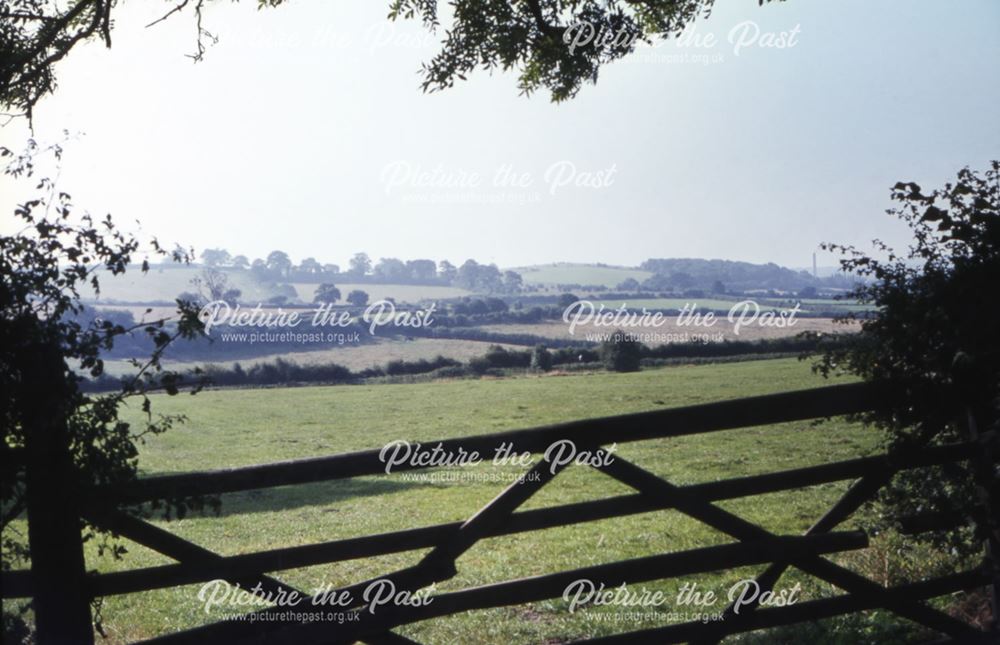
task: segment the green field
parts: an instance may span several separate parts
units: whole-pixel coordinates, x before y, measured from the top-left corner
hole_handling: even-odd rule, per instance
[[[521,275],[525,284],[563,284],[604,285],[610,288],[614,288],[621,282],[628,278],[633,278],[641,282],[654,274],[650,272],[632,268],[620,267],[601,266],[586,264],[560,263],[554,264],[512,268]]]
[[[395,439],[422,441],[524,427],[572,419],[654,409],[823,385],[801,361],[780,360],[651,370],[626,375],[594,374],[434,382],[426,384],[353,386],[203,392],[197,396],[156,397],[155,411],[188,414],[189,422],[149,441],[142,450],[142,463],[147,474],[230,467],[379,447]],[[176,533],[226,555],[466,519],[499,492],[500,484],[463,481],[449,483],[406,481],[396,474],[225,495],[221,517],[194,517],[163,524]],[[664,511],[482,541],[458,561],[459,576],[437,587],[446,590],[618,560],[727,542],[725,537],[676,513]],[[837,419],[816,424],[797,423],[622,445],[617,453],[676,483],[692,483],[807,465],[872,453],[878,447],[876,433]],[[594,619],[607,607],[569,614],[566,601],[559,599],[524,606],[471,612],[400,629],[422,643],[553,643],[659,624],[664,620],[619,624]],[[106,598],[102,612],[111,643],[130,641],[217,619],[219,610],[207,615],[196,600],[198,584],[177,589]],[[804,531],[846,488],[843,483],[722,503],[724,507],[779,533]],[[285,581],[310,589],[327,582],[340,585],[367,579],[417,562],[420,551],[278,573]],[[571,466],[526,505],[526,509],[625,494],[628,489],[586,466]],[[121,563],[89,553],[90,566],[104,571],[166,563],[167,559],[135,546]],[[754,572],[745,570],[689,578],[705,589],[725,589]],[[805,600],[831,593],[829,588],[788,573],[779,585],[803,582]],[[460,470],[513,477],[519,469],[489,465]],[[681,580],[647,583],[640,587],[676,594]],[[842,562],[858,558],[853,554],[838,557]]]

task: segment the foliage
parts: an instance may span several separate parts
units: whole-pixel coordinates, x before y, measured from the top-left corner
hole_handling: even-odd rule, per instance
[[[191,280],[191,284],[198,290],[200,297],[196,300],[209,302],[222,300],[234,307],[242,295],[241,289],[229,287],[227,274],[210,266],[202,270],[200,274]]]
[[[354,306],[361,307],[365,306],[368,302],[369,294],[362,290],[352,290],[346,297],[347,302]]]
[[[868,419],[887,431],[891,447],[900,451],[967,440],[966,421],[971,414],[982,433],[997,426],[998,394],[1000,390],[1000,303],[995,294],[1000,280],[1000,162],[994,161],[984,174],[963,168],[955,180],[926,194],[917,183],[896,183],[891,198],[899,204],[887,212],[905,221],[915,238],[907,252],[900,255],[876,239],[875,246],[888,257],[881,261],[850,247],[831,244],[825,247],[848,256],[841,263],[844,270],[868,278],[850,296],[877,306],[877,316],[862,321],[858,342],[827,351],[815,368],[822,373],[848,372],[885,386],[885,407]],[[977,518],[976,538],[983,538],[988,529],[977,503],[973,465],[900,475],[886,494],[891,519],[920,512],[949,512]],[[935,533],[931,537],[971,550],[978,548],[965,532]],[[996,501],[996,478],[979,484],[993,487]]]
[[[547,372],[552,369],[553,362],[552,355],[544,345],[538,344],[532,350],[530,366],[531,370]]]
[[[678,36],[698,18],[709,14],[715,0],[599,0],[567,3],[556,0],[456,0],[451,3],[451,22],[446,29],[441,51],[422,66],[424,92],[451,88],[457,80],[465,80],[475,69],[517,71],[519,91],[526,95],[544,87],[556,102],[574,97],[585,82],[596,83],[601,66],[632,54],[637,44]],[[56,88],[54,66],[79,43],[98,39],[111,48],[112,13],[116,6],[115,0],[80,0],[74,3],[56,3],[45,0],[0,0],[0,104],[28,115],[39,99]],[[389,19],[417,19],[432,32],[439,28],[438,0],[390,0]],[[183,0],[165,12],[157,22],[186,11],[193,13],[196,42],[191,58],[198,62],[217,37],[203,25],[203,9],[207,0]],[[259,7],[281,5],[285,0],[256,0]]]
[[[341,292],[333,283],[322,283],[317,288],[315,292],[313,302],[318,303],[330,304],[335,303],[341,298]]]
[[[633,372],[639,370],[643,349],[643,345],[634,337],[620,330],[617,330],[611,334],[609,339],[603,342],[601,346],[601,358],[607,370],[618,372]]]
[[[57,414],[65,418],[75,474],[65,487],[82,487],[103,484],[127,485],[137,477],[138,444],[147,436],[164,432],[183,417],[153,414],[149,393],[156,390],[176,395],[182,383],[181,375],[162,368],[161,359],[169,344],[180,338],[193,338],[202,332],[193,303],[177,302],[179,318],[132,323],[126,318],[102,318],[84,315],[80,292],[100,292],[102,275],[121,276],[141,251],[139,239],[121,232],[109,216],[99,220],[75,210],[70,195],[59,191],[49,178],[37,181],[37,196],[17,206],[13,216],[24,225],[19,234],[0,236],[0,349],[0,407],[4,469],[0,487],[2,494],[3,568],[28,558],[22,539],[8,527],[26,507],[25,465],[20,456],[30,438],[40,399],[30,376],[40,353],[52,348],[62,360],[55,381],[46,384]],[[104,373],[103,355],[118,342],[136,335],[146,337],[153,347],[146,361],[132,360],[135,371],[116,391],[99,396],[88,395],[80,390],[81,372],[95,379]],[[0,147],[0,156],[9,159],[4,173],[13,178],[33,177],[35,156],[47,151],[61,157],[58,145],[42,151],[31,141],[26,152],[19,155]],[[205,500],[169,500],[155,504],[167,515],[183,515],[190,506],[201,506]],[[183,250],[166,251],[155,239],[150,242],[152,253],[185,263],[191,256]],[[139,423],[125,421],[118,413],[128,403],[137,402],[143,418]],[[85,542],[100,531],[88,526],[83,537]],[[111,553],[118,556],[124,548],[111,544]],[[141,271],[148,271],[148,260],[142,259]]]

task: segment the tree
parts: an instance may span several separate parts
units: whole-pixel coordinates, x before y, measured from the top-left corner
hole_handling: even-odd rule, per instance
[[[712,287],[712,294],[726,294],[726,289],[725,284],[720,280],[714,280]]]
[[[670,273],[669,282],[672,287],[683,290],[693,287],[695,284],[695,280],[692,274],[682,271]]]
[[[623,372],[630,372],[639,371],[641,358],[642,346],[638,340],[621,330],[616,330],[601,344],[600,355],[605,367],[608,371]]]
[[[253,260],[250,267],[250,271],[257,280],[264,280],[268,278],[270,274],[270,272],[265,261],[259,258]]]
[[[191,280],[191,284],[199,291],[202,301],[224,301],[234,306],[243,293],[238,289],[229,287],[227,274],[211,267],[204,269],[200,274]]]
[[[608,0],[569,4],[553,0],[462,0],[454,9],[440,52],[423,65],[423,91],[445,90],[477,70],[517,70],[519,91],[526,95],[545,87],[555,102],[573,97],[585,82],[596,83],[600,66],[622,58],[634,51],[636,44],[677,36],[700,16],[707,15],[715,0]],[[0,100],[7,109],[29,115],[39,99],[55,89],[54,63],[66,57],[78,43],[100,38],[110,49],[115,0],[82,0],[72,3],[57,3],[46,0],[20,0],[0,24]],[[438,0],[390,0],[389,19],[419,19],[427,29],[439,27]],[[180,3],[166,11],[162,19],[190,11],[197,26],[193,60],[200,60],[216,37],[204,26],[204,0]],[[285,0],[258,0],[257,6],[279,6]]]
[[[17,206],[12,216],[20,225],[18,234],[0,236],[0,434],[0,451],[4,464],[0,478],[3,512],[0,527],[4,571],[24,562],[44,538],[29,531],[26,546],[23,533],[11,530],[10,523],[46,491],[47,508],[63,504],[75,507],[80,490],[98,485],[128,486],[138,478],[138,442],[168,429],[182,418],[153,414],[150,392],[156,390],[175,395],[183,383],[181,375],[162,368],[162,355],[175,340],[197,338],[203,330],[195,305],[178,301],[176,320],[159,319],[126,327],[117,319],[84,316],[80,292],[98,292],[103,278],[125,274],[139,259],[140,240],[119,230],[110,215],[99,220],[75,210],[69,195],[59,191],[51,180],[37,181],[39,195]],[[147,338],[152,348],[149,358],[132,360],[133,372],[122,379],[120,388],[104,395],[87,394],[80,388],[84,375],[94,378],[105,376],[104,356],[118,340],[135,333]],[[10,161],[3,172],[12,178],[33,176],[38,146],[30,141],[27,151],[19,156],[0,146],[0,156]],[[99,538],[112,555],[120,556],[125,550],[110,533],[85,522],[82,535],[76,526],[72,529],[82,541],[77,560],[83,566],[82,542]],[[177,499],[156,501],[153,506],[167,516],[182,515],[190,508],[203,506],[205,500]],[[154,238],[148,244],[154,254],[187,263],[192,255],[182,250],[166,251]],[[39,472],[41,457],[61,471]],[[119,416],[123,404],[142,414]],[[149,260],[142,258],[138,271],[148,272]],[[58,159],[61,150],[52,148]]]
[[[571,293],[564,293],[559,296],[557,302],[557,306],[563,309],[567,308],[580,300],[577,296]]]
[[[627,278],[616,286],[616,289],[622,291],[638,291],[640,288],[640,283],[634,278]]]
[[[413,281],[426,283],[435,281],[436,275],[436,266],[433,260],[422,259],[411,260],[406,262],[406,267],[410,277]]]
[[[237,269],[244,270],[249,267],[249,263],[248,258],[244,255],[238,255],[232,258],[232,266]]]
[[[818,297],[818,292],[816,288],[812,286],[807,286],[798,291],[798,298],[814,298]]]
[[[457,273],[457,268],[447,260],[441,260],[438,264],[438,274],[440,278],[450,284],[456,279]]]
[[[291,260],[287,253],[279,250],[274,250],[267,256],[266,263],[267,268],[273,272],[281,276],[287,276],[293,265]]]
[[[470,290],[475,290],[478,281],[480,265],[474,259],[467,259],[458,269],[456,273],[455,284],[463,288]]]
[[[395,258],[381,258],[374,268],[373,273],[374,277],[385,282],[399,282],[406,281],[410,275],[404,262]]]
[[[298,268],[302,272],[312,274],[320,273],[322,269],[321,265],[315,258],[309,257],[302,260]]]
[[[349,260],[350,272],[359,276],[365,276],[371,271],[372,265],[370,258],[366,253],[360,252],[362,253],[357,253]]]
[[[322,283],[317,288],[314,295],[313,302],[316,303],[332,304],[337,302],[341,297],[341,293],[337,287],[331,283]]]
[[[224,266],[230,263],[230,254],[225,249],[217,248],[215,249],[205,249],[200,256],[204,264],[210,267]]]
[[[336,264],[328,263],[323,265],[322,269],[324,273],[332,275],[336,275],[340,273],[340,267]]]
[[[518,273],[511,270],[503,271],[503,291],[508,294],[515,294],[520,293],[523,285],[523,277]]]
[[[365,291],[359,290],[352,290],[348,295],[346,299],[349,304],[359,307],[367,306],[369,295]]]
[[[553,362],[551,354],[544,345],[538,344],[533,349],[531,357],[530,368],[533,370],[547,372],[551,370]]]
[[[882,386],[882,407],[866,419],[886,432],[891,450],[900,453],[969,440],[964,422],[971,417],[983,435],[1000,429],[997,412],[1000,399],[1000,300],[996,297],[1000,276],[1000,162],[993,161],[984,174],[963,168],[955,181],[926,194],[917,183],[897,183],[891,193],[897,205],[888,213],[903,220],[912,230],[914,240],[907,252],[899,254],[876,240],[876,248],[889,259],[879,260],[848,246],[828,244],[822,248],[843,253],[842,270],[863,279],[849,296],[874,307],[876,316],[863,318],[856,342],[826,351],[815,368],[824,375],[845,371]],[[972,463],[960,462],[947,467],[904,471],[894,478],[883,496],[889,522],[908,515],[940,512],[974,519],[974,538],[984,539],[990,532],[989,519],[977,505],[977,488],[991,490],[995,507],[1000,492],[995,473],[976,472]],[[966,528],[924,534],[964,552],[977,549]],[[990,459],[990,443],[978,446]],[[995,441],[992,460],[996,465]]]

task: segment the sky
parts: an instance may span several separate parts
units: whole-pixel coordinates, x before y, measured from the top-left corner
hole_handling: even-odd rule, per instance
[[[586,85],[574,100],[554,105],[544,90],[530,97],[518,96],[515,73],[480,72],[443,93],[421,93],[419,67],[435,53],[437,38],[415,22],[387,22],[387,2],[367,0],[295,0],[265,11],[249,0],[209,5],[204,25],[220,38],[197,65],[184,55],[194,50],[195,26],[189,13],[145,29],[165,4],[121,3],[110,50],[94,42],[75,50],[57,69],[61,86],[35,110],[34,136],[50,142],[70,131],[58,182],[79,207],[129,223],[139,219],[143,233],[198,249],[220,247],[255,258],[276,249],[344,266],[355,251],[383,257],[477,260],[506,267],[562,261],[635,265],[649,257],[702,257],[807,266],[821,241],[867,246],[872,237],[905,247],[906,229],[885,214],[891,185],[902,179],[936,187],[965,165],[982,168],[1000,153],[1000,3],[993,0],[791,1],[758,7],[756,0],[726,1],[677,43],[669,41],[602,68],[597,86]],[[16,231],[10,206],[32,194],[29,185],[0,184],[1,230]],[[22,119],[0,129],[0,143],[18,150],[29,133]]]

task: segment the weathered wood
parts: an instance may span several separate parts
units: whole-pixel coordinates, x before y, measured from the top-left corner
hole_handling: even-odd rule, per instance
[[[995,432],[981,433],[975,412],[970,407],[966,415],[966,428],[971,439],[980,444],[980,450],[976,451],[974,463],[974,476],[985,530],[984,551],[985,562],[991,577],[987,592],[990,599],[992,618],[990,630],[1000,638],[1000,512],[998,508],[1000,501],[995,498],[997,485],[997,458],[998,440]]]
[[[104,574],[91,578],[94,595],[115,595],[206,581],[217,578],[231,580],[264,572],[296,568],[436,546],[461,527],[461,521],[431,526],[239,555]],[[968,457],[968,443],[936,448],[904,460],[895,460],[885,456],[869,457],[777,472],[685,486],[679,489],[711,501],[716,501],[808,486],[874,473],[885,473],[887,469],[922,466]],[[493,537],[673,508],[670,499],[641,494],[634,494],[514,513],[507,522],[486,532],[485,537]],[[169,533],[161,531],[159,540],[170,540],[172,552],[182,545]],[[829,519],[839,506],[841,515],[852,513],[841,500],[827,515]],[[151,547],[152,539],[147,536],[145,544]]]
[[[892,477],[897,470],[887,468],[880,472],[869,474],[855,482],[830,510],[807,530],[805,535],[815,535],[830,531],[845,520],[881,489]],[[752,603],[743,605],[740,610],[748,614],[759,607],[759,598],[765,593],[771,590],[789,566],[789,562],[775,562],[755,578],[759,593]],[[736,606],[731,602],[722,613],[723,621],[727,620],[736,615]],[[718,642],[714,640],[692,642],[692,645],[711,645]]]
[[[142,520],[120,511],[98,511],[90,510],[86,517],[92,523],[186,564],[176,566],[211,567],[224,560],[224,557]],[[270,576],[262,575],[260,571],[248,571],[244,569],[230,577],[225,575],[213,576],[234,583],[238,583],[247,590],[254,588],[259,581],[262,593],[289,593],[295,589]],[[111,589],[102,588],[101,576],[92,576],[87,582],[94,596],[109,595],[116,593],[113,583],[107,586]],[[177,586],[182,583],[175,583],[167,586]],[[115,574],[104,574],[110,576]]]
[[[603,583],[606,589],[613,589],[621,585],[666,579],[711,571],[758,564],[786,556],[836,552],[864,548],[868,543],[867,536],[860,530],[807,537],[781,536],[756,542],[734,543],[634,559],[488,585],[459,591],[435,595],[433,603],[420,607],[406,607],[373,615],[364,615],[362,621],[347,625],[347,633],[352,636],[389,627],[472,610],[526,603],[561,597],[568,585],[580,579],[592,580],[595,584]],[[308,642],[307,632],[320,630],[299,629],[296,638],[303,637]]]
[[[332,639],[349,641],[382,632],[397,625],[470,610],[532,602],[560,596],[571,582],[582,579],[604,582],[609,589],[620,585],[681,576],[723,569],[764,563],[790,555],[836,552],[864,548],[868,543],[867,536],[860,530],[806,537],[780,536],[754,542],[742,542],[632,559],[499,583],[434,596],[434,602],[420,607],[389,608],[365,615],[369,619],[336,626],[318,624],[290,625],[288,630],[271,632],[243,624],[219,623],[147,641],[160,645],[205,642],[236,637],[249,643],[277,643],[294,642],[302,645]]]
[[[542,452],[555,442],[567,439],[580,443],[600,444],[611,439],[619,443],[700,433],[863,412],[872,408],[878,402],[878,391],[868,384],[856,383],[739,399],[671,409],[576,421],[531,429],[504,432],[465,438],[423,442],[427,446],[441,445],[442,449],[456,455],[461,450],[490,458],[501,445],[511,445],[516,452]],[[90,503],[133,503],[165,498],[212,494],[385,473],[385,465],[379,458],[379,450],[368,450],[325,457],[289,461],[249,467],[144,478],[125,489],[115,487],[94,489],[89,495]],[[418,468],[408,464],[400,464],[393,469],[399,471]]]
[[[89,598],[85,585],[86,568],[83,550],[78,500],[79,483],[71,456],[66,404],[70,397],[65,378],[66,365],[56,344],[40,344],[25,354],[31,357],[22,368],[26,395],[36,397],[34,401],[25,401],[26,407],[32,411],[25,420],[25,486],[36,630],[36,640],[40,645],[94,643]]]
[[[891,610],[891,605],[912,604],[920,601],[982,586],[987,577],[981,569],[886,589],[878,597],[864,597],[852,594],[817,600],[806,601],[784,607],[759,609],[754,612],[740,615],[728,621],[705,623],[698,621],[626,633],[583,641],[594,645],[623,645],[637,643],[652,643],[663,644],[721,639],[731,634],[818,620],[851,613],[882,608]],[[983,634],[971,631],[952,642],[993,642],[979,639]]]
[[[655,475],[617,456],[614,461],[598,467],[604,472],[624,483],[649,494],[660,495],[672,499],[678,510],[722,532],[741,540],[760,540],[772,537],[770,532],[708,502],[683,491]],[[883,587],[855,573],[822,558],[816,556],[793,559],[781,558],[788,561],[801,570],[820,578],[862,598],[877,597],[884,591]],[[926,606],[905,603],[892,605],[888,608],[902,616],[942,633],[953,636],[973,631],[970,626],[941,612]]]

